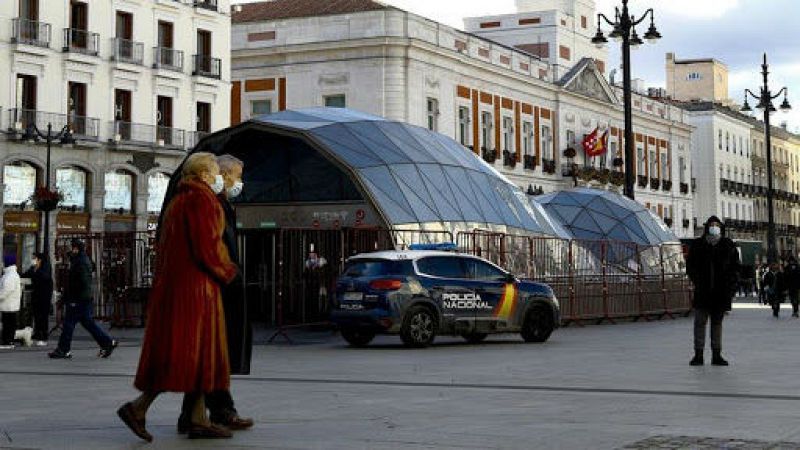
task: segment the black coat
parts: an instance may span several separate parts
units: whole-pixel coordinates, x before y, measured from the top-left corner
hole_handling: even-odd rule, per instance
[[[241,276],[238,276],[232,283],[222,288],[223,307],[225,315],[231,374],[249,374],[252,350],[252,328],[249,322],[245,289]],[[236,238],[238,233],[236,216],[234,208],[224,196],[218,196],[225,214],[226,223],[224,233],[222,238],[230,257],[233,262],[239,264],[238,248]]]
[[[84,304],[93,302],[91,285],[92,281],[92,265],[91,261],[85,252],[81,252],[76,255],[71,255],[68,277],[68,281],[64,297],[65,303],[80,303]]]
[[[786,289],[792,292],[800,291],[800,265],[795,262],[790,262],[784,269],[784,273],[786,280]]]
[[[31,278],[32,292],[31,301],[34,306],[49,306],[51,304],[54,286],[53,282],[51,266],[46,262],[42,262],[41,266],[37,269],[33,266],[20,276],[23,278]]]
[[[690,247],[687,259],[687,273],[694,285],[693,307],[697,309],[707,309],[713,311],[731,311],[731,302],[737,288],[739,279],[740,263],[738,251],[734,242],[725,236],[724,225],[721,238],[716,245],[710,244],[706,238],[708,234],[707,228],[703,236],[694,240]],[[717,218],[713,217],[709,221],[713,219],[721,223]]]

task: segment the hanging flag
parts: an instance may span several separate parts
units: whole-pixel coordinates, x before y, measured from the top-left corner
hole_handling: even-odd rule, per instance
[[[599,126],[594,131],[585,137],[582,143],[585,152],[588,157],[595,157],[603,154],[607,151],[608,133],[608,129],[601,137],[599,133]]]

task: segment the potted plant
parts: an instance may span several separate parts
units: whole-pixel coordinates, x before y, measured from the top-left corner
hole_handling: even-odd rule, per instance
[[[624,173],[622,172],[612,172],[610,178],[611,183],[615,186],[622,186],[624,183]]]
[[[37,187],[30,199],[36,211],[47,212],[55,210],[64,199],[63,194],[57,190],[50,190],[45,187]]]
[[[576,151],[574,148],[570,147],[566,149],[565,149],[563,153],[563,155],[567,158],[574,158],[576,155]]]

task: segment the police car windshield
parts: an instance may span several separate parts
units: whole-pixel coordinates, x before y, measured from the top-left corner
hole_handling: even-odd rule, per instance
[[[358,259],[347,264],[344,272],[344,276],[353,277],[371,277],[391,275],[409,275],[413,274],[413,268],[410,260],[402,260],[398,261],[394,260],[368,259]]]

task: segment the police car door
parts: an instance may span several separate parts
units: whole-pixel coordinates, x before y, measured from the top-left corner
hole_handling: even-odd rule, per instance
[[[458,326],[471,328],[475,315],[474,303],[472,299],[477,293],[470,287],[471,281],[467,279],[466,271],[461,258],[454,256],[443,256],[435,256],[423,257],[416,261],[417,268],[420,273],[420,280],[424,286],[430,293],[431,300],[438,305],[442,313],[442,324],[444,329],[453,329]]]
[[[480,298],[476,305],[476,331],[481,332],[491,332],[511,326],[512,311],[516,300],[516,284],[508,281],[508,274],[497,267],[482,260],[474,258],[464,258],[464,262],[467,267],[467,271],[469,278]]]

